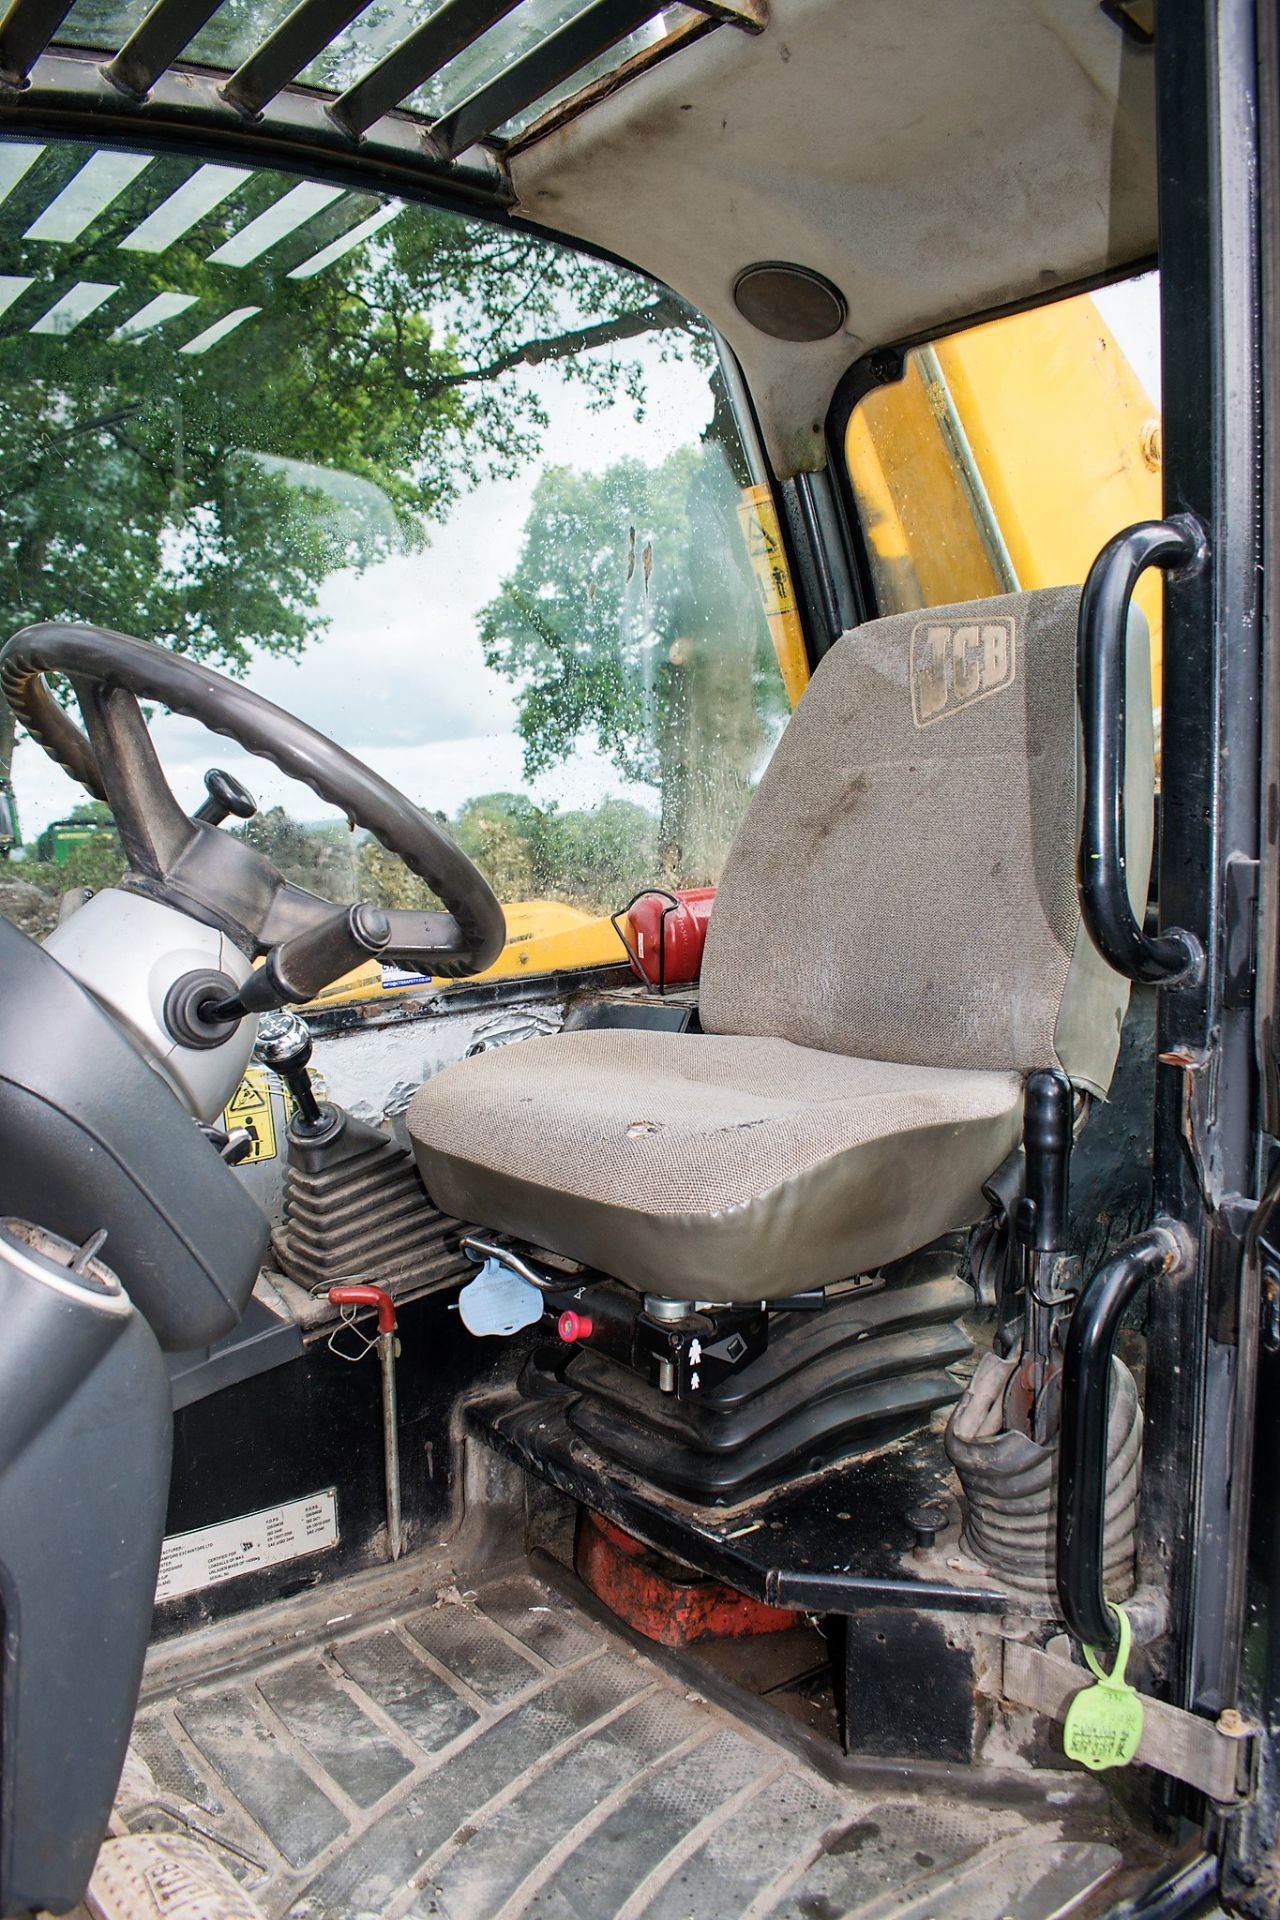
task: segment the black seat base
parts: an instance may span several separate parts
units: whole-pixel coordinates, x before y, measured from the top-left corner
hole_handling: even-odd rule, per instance
[[[555,1492],[607,1519],[668,1557],[768,1604],[821,1615],[898,1605],[908,1608],[999,1615],[1007,1606],[1006,1596],[990,1581],[955,1575],[950,1564],[958,1548],[959,1512],[955,1483],[939,1434],[931,1424],[893,1444],[853,1455],[847,1462],[758,1495],[744,1505],[698,1505],[664,1491],[603,1455],[566,1420],[567,1393],[550,1371],[529,1370],[526,1386],[536,1377],[552,1390],[543,1398],[509,1385],[469,1401],[464,1430]],[[921,1508],[942,1509],[943,1528],[932,1551],[919,1552],[915,1528]]]
[[[958,1399],[963,1386],[949,1371],[973,1349],[958,1319],[972,1303],[972,1291],[955,1276],[955,1254],[940,1249],[879,1290],[850,1292],[820,1311],[774,1315],[766,1351],[694,1399],[663,1392],[624,1360],[594,1348],[537,1348],[520,1375],[520,1390],[531,1399],[560,1401],[567,1425],[600,1455],[658,1490],[704,1506],[726,1506],[801,1479],[909,1434]]]

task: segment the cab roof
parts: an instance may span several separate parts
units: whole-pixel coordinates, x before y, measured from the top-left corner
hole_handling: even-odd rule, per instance
[[[429,186],[618,255],[654,275],[707,314],[740,358],[777,470],[784,475],[823,464],[825,415],[843,374],[862,354],[1149,262],[1157,239],[1152,35],[1121,0],[845,0],[696,0],[655,8],[649,0],[311,0],[155,0],[13,0],[0,22],[0,126],[222,148],[315,170],[358,164],[392,187]]]

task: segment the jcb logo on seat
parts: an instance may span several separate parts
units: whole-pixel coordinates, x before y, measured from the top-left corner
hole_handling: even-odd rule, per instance
[[[1015,676],[1015,624],[1007,619],[968,623],[918,622],[911,635],[910,674],[915,727],[924,728],[1012,684]]]

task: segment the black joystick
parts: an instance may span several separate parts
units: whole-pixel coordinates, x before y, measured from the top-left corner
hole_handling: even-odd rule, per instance
[[[341,1129],[342,1117],[335,1107],[317,1101],[308,1071],[312,1050],[312,1038],[306,1022],[294,1013],[282,1009],[264,1014],[259,1020],[254,1052],[260,1062],[279,1076],[293,1098],[295,1111],[289,1123],[289,1134],[310,1143],[332,1131]]]
[[[313,999],[324,987],[372,957],[379,956],[391,940],[391,922],[385,912],[368,902],[335,910],[330,916],[268,950],[264,963],[229,997],[207,995],[200,1008],[204,1023],[215,1033],[220,1023],[236,1022],[249,1013],[266,1012],[289,1003],[304,1004]]]
[[[256,800],[240,782],[223,770],[214,767],[205,773],[204,782],[208,797],[195,812],[194,819],[216,827],[231,814],[243,821],[253,817],[257,810]]]

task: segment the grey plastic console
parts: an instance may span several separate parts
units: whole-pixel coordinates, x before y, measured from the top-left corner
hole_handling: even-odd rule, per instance
[[[242,1184],[195,1125],[178,1100],[98,1002],[45,951],[0,918],[0,1211],[33,1218],[78,1244],[103,1227],[108,1235],[103,1252],[164,1349],[182,1351],[207,1345],[232,1331],[246,1306],[268,1242],[268,1221]]]
[[[77,1248],[21,1221],[0,1220],[0,1782],[0,1916],[69,1909],[81,1898],[107,1825],[130,1731],[151,1619],[169,1483],[172,1426],[168,1377],[155,1338],[103,1261],[77,1259]]]

